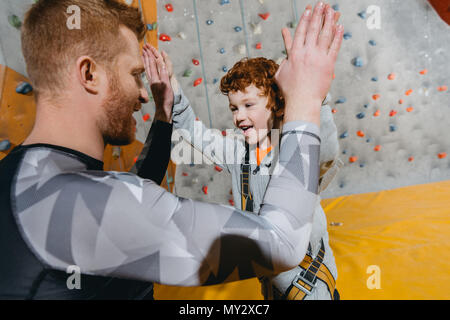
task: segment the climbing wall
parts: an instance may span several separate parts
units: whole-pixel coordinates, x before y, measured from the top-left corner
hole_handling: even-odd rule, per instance
[[[342,0],[329,3],[342,14],[340,21],[346,31],[331,90],[334,118],[337,125],[340,147],[340,156],[345,165],[328,189],[321,195],[325,198],[349,194],[368,192],[450,179],[450,138],[447,132],[450,125],[449,71],[450,27],[439,16],[426,0],[397,1],[393,0]],[[173,0],[158,2],[158,30],[160,48],[168,52],[174,62],[175,72],[198,117],[208,127],[224,129],[233,127],[227,98],[219,92],[220,79],[233,64],[245,56],[253,57],[262,56],[280,61],[284,49],[280,32],[282,27],[293,27],[309,1],[299,0],[228,0]],[[224,172],[219,173],[210,165],[181,165],[177,167],[176,190],[179,195],[209,201],[226,203],[230,201],[230,177]]]

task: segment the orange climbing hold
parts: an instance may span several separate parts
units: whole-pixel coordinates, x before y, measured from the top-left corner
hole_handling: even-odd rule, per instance
[[[393,110],[391,110],[389,114],[390,117],[392,117],[396,115],[397,113],[397,111]]]
[[[358,159],[358,157],[357,156],[353,156],[349,158],[349,162],[352,163],[356,162]]]
[[[424,75],[428,73],[428,70],[426,69],[424,69],[419,72],[421,73],[419,74]]]
[[[376,145],[374,148],[374,151],[378,151],[382,148],[381,147],[380,145]]]
[[[404,100],[402,99],[400,99],[399,102],[399,104],[403,104]]]
[[[372,115],[376,117],[380,115],[380,110],[376,110],[376,112]]]
[[[444,152],[440,153],[439,152],[438,157],[439,159],[443,159],[448,155]]]
[[[183,171],[182,176],[188,176],[188,173],[184,172]]]
[[[406,108],[407,113],[408,112],[412,112],[413,111],[413,107],[409,106],[411,107]]]
[[[409,157],[408,160],[410,162],[412,162],[414,159],[414,157]]]
[[[388,79],[390,80],[394,80],[396,76],[395,73],[392,73],[388,75]]]
[[[337,111],[337,109],[333,108],[332,111],[332,113],[336,113]]]
[[[150,119],[150,115],[148,113],[146,114],[142,117],[144,122],[148,121]]]
[[[202,78],[199,78],[195,80],[193,86],[195,87],[201,84],[202,82]]]
[[[438,91],[443,92],[443,91],[447,91],[448,89],[448,87],[444,85],[445,86],[442,86],[438,87]]]
[[[363,131],[357,131],[357,135],[360,137],[364,137],[365,135]]]
[[[380,95],[379,94],[375,94],[372,96],[373,100],[376,100],[380,98]]]
[[[220,167],[216,165],[215,168],[216,171],[221,172],[224,170]]]
[[[405,95],[409,96],[413,91],[414,90],[410,89],[406,91],[405,94]]]

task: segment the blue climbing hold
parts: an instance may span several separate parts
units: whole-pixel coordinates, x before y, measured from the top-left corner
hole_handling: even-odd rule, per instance
[[[222,69],[223,72],[227,72],[228,70],[226,66],[223,66]]]
[[[241,27],[237,26],[233,29],[237,32],[239,32],[243,29]]]
[[[340,139],[344,139],[344,138],[348,137],[348,132],[346,131],[340,135]]]
[[[372,76],[371,81],[376,82],[378,81],[378,77],[373,77]]]
[[[344,149],[342,152],[342,154],[345,154],[343,155],[347,154],[347,150]]]
[[[346,102],[346,98],[344,97],[339,97],[338,101],[337,99],[335,103],[338,104],[345,103]]]
[[[11,144],[9,140],[2,140],[4,141],[0,141],[0,151],[5,151],[11,148]]]
[[[365,141],[368,143],[372,142],[371,141],[371,139],[369,138]]]
[[[206,21],[207,25],[210,25],[214,23],[213,20],[210,19]]]
[[[352,33],[350,32],[346,32],[345,34],[344,32],[343,38],[346,40],[352,38]]]
[[[361,67],[363,66],[363,62],[362,58],[358,57],[357,57],[352,60],[352,64],[357,67]]]
[[[365,103],[364,108],[368,108],[368,104],[366,104]]]
[[[365,117],[365,113],[363,112],[359,113],[355,116],[359,119],[363,119]]]
[[[362,168],[365,166],[362,162],[360,165],[361,169]]]
[[[376,46],[376,42],[374,40],[370,40],[369,43],[371,46]]]
[[[226,53],[225,52],[225,49],[223,48],[222,48],[218,51],[222,54]]]
[[[33,89],[31,85],[27,82],[21,82],[16,88],[16,93],[25,95],[32,91]]]
[[[393,124],[389,125],[389,128],[391,132],[393,132],[397,130],[397,126]]]
[[[219,80],[216,78],[213,79],[213,84],[216,84]]]
[[[333,10],[338,11],[339,11],[339,6],[340,5],[336,4],[332,6]]]
[[[341,188],[344,188],[344,183],[342,183],[338,186]]]
[[[366,12],[364,11],[362,11],[358,13],[358,15],[360,18],[365,19],[366,17]]]
[[[221,0],[220,5],[230,4],[229,3],[231,2],[228,0]]]

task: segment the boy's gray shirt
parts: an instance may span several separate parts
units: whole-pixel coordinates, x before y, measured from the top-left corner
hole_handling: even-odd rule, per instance
[[[231,173],[232,179],[232,189],[235,207],[241,210],[241,164],[244,160],[246,150],[244,138],[239,129],[234,129],[232,134],[223,135],[217,130],[210,130],[202,122],[197,120],[189,101],[179,86],[174,95],[173,122],[175,130],[190,144],[217,165]],[[326,103],[331,99],[328,94],[321,109],[321,117],[320,136],[321,140],[320,151],[320,165],[328,163],[329,170],[321,177],[319,191],[323,191],[343,164],[337,157],[339,146],[337,138],[337,131],[330,108]],[[250,149],[250,190],[253,197],[254,212],[258,212],[263,200],[270,178],[270,174],[273,167],[271,163],[277,156],[276,152],[270,151],[264,158],[257,169],[255,150]],[[314,258],[320,248],[320,240],[323,239],[325,247],[324,263],[329,269],[335,279],[337,279],[337,270],[332,250],[329,244],[326,216],[321,206],[319,198],[313,218],[312,231],[310,241]],[[275,286],[280,292],[284,293],[290,285],[297,274],[302,270],[299,266],[293,269],[279,274],[275,277],[261,279],[263,295],[268,298],[273,298],[271,284]],[[326,285],[319,280],[316,288],[311,295],[305,297],[305,300],[331,299]]]

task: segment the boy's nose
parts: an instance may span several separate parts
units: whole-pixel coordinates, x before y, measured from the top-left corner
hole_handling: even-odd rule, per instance
[[[236,117],[237,121],[241,121],[246,119],[247,118],[245,108],[240,108],[237,110],[237,114]]]

